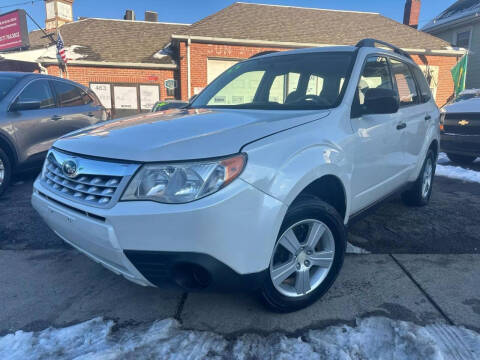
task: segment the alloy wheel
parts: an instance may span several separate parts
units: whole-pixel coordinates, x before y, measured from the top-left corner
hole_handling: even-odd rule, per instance
[[[423,174],[422,187],[422,196],[423,198],[427,198],[432,185],[433,177],[433,164],[430,156],[427,160],[426,162]]]
[[[298,297],[303,296],[313,291],[320,286],[327,276],[334,262],[335,250],[335,242],[333,234],[326,224],[318,220],[312,219],[308,219],[297,223],[288,228],[281,236],[274,249],[273,256],[270,265],[270,274],[272,282],[277,291],[286,296],[291,297]]]

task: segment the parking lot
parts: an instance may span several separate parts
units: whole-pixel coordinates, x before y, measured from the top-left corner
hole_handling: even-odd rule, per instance
[[[266,333],[277,331],[287,334],[302,334],[309,329],[320,329],[333,324],[354,324],[356,319],[379,316],[421,324],[440,323],[459,325],[475,330],[480,330],[480,290],[477,277],[480,270],[480,184],[437,176],[431,204],[425,208],[408,208],[402,204],[399,196],[393,197],[364,218],[350,225],[349,238],[350,243],[364,250],[364,254],[349,254],[339,279],[329,293],[320,301],[305,310],[290,314],[281,315],[268,312],[253,294],[187,293],[169,285],[159,289],[141,287],[113,274],[66,245],[46,227],[30,205],[30,195],[35,174],[31,173],[16,178],[14,184],[0,201],[0,282],[2,286],[0,321],[0,335],[18,330],[37,331],[52,326],[61,327],[85,321],[99,316],[115,320],[119,327],[152,322],[159,319],[176,318],[185,329],[208,330],[228,336],[236,336],[247,332]],[[476,162],[470,169],[480,172],[480,163]]]

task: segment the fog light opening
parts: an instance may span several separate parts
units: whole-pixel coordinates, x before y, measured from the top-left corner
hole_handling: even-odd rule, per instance
[[[198,290],[203,289],[209,286],[211,282],[211,277],[208,271],[202,267],[198,265],[185,263],[186,264],[179,264],[175,267],[174,272],[174,281],[180,286],[188,290]]]

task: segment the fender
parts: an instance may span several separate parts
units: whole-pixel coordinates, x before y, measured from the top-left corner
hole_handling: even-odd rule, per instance
[[[282,202],[288,207],[307,186],[326,175],[332,175],[338,178],[342,184],[346,198],[346,221],[348,221],[348,215],[350,211],[350,178],[352,171],[352,162],[348,160],[344,145],[325,140],[325,138],[335,139],[336,126],[329,126],[334,129],[319,129],[319,123],[315,122],[287,132],[275,135],[274,139],[261,140],[244,148],[250,160],[241,178],[262,191]],[[312,129],[304,129],[306,126]],[[304,144],[300,148],[299,144]]]
[[[14,143],[10,137],[4,131],[0,129],[0,144],[5,143],[8,148],[6,150],[8,155],[8,153],[9,153],[13,155],[13,165],[15,166],[18,162],[18,154],[15,147]]]

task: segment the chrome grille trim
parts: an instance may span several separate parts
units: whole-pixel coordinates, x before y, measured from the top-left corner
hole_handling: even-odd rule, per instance
[[[54,149],[51,149],[48,154],[41,175],[41,181],[46,188],[64,198],[86,205],[104,208],[110,208],[117,202],[126,185],[140,165],[136,164],[124,163],[86,158]],[[64,173],[63,167],[66,161],[74,161],[77,165],[78,169],[75,175],[71,177]]]

